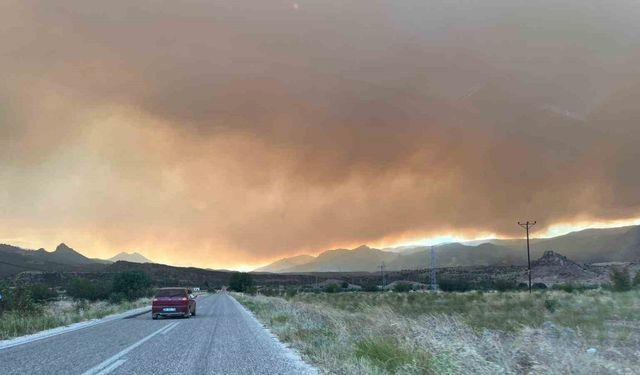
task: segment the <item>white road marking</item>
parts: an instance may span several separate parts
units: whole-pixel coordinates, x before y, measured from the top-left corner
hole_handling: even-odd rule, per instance
[[[178,325],[181,323],[177,322],[176,323],[172,323],[173,325],[169,328],[163,331],[162,333],[163,335],[166,334],[173,329]]]
[[[147,336],[116,354],[94,367],[86,371],[81,375],[95,375],[102,374],[102,370],[103,371],[114,362],[118,360],[122,357],[128,353],[153,337],[173,327],[179,323],[172,323],[165,326]]]
[[[6,349],[17,346],[27,344],[33,342],[68,333],[105,323],[148,312],[151,309],[147,306],[142,308],[136,309],[94,320],[75,323],[67,326],[58,327],[29,335],[6,340],[0,340],[0,350]]]
[[[121,359],[116,361],[107,367],[105,368],[97,374],[95,375],[106,375],[108,374],[126,362],[126,360],[125,359]]]

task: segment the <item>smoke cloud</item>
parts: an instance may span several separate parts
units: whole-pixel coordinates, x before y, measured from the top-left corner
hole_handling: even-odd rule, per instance
[[[450,233],[472,236],[488,233],[505,236],[520,235],[516,220],[537,219],[543,227],[563,222],[616,220],[640,216],[640,105],[640,4],[632,0],[607,4],[597,1],[523,1],[441,2],[416,0],[392,1],[288,1],[270,0],[155,2],[61,0],[57,1],[9,0],[0,4],[0,240],[38,247],[64,241],[94,256],[110,256],[122,250],[137,250],[158,261],[226,268],[264,262],[277,257],[363,243],[391,242]]]

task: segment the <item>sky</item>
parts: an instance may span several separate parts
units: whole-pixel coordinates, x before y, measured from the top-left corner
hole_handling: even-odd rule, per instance
[[[170,1],[4,0],[0,6],[0,242],[51,250],[62,241],[89,256],[107,258],[121,251],[137,251],[157,262],[215,268],[246,268],[287,256],[363,244],[405,244],[441,238],[513,237],[522,235],[517,220],[537,220],[540,234],[640,219],[640,22],[640,4],[636,1],[405,0],[393,1],[359,0],[348,1],[212,0]]]

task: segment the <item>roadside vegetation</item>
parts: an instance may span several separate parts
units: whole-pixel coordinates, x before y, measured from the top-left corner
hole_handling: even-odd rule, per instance
[[[150,304],[151,283],[144,273],[132,271],[115,274],[110,280],[98,281],[78,278],[70,281],[64,288],[55,289],[43,284],[36,284],[21,286],[0,285],[0,293],[3,297],[0,303],[0,340],[33,333],[86,320],[94,319],[140,307]]]
[[[640,366],[640,285],[619,289],[612,273],[612,284],[606,288],[591,289],[579,288],[537,290],[532,294],[520,291],[496,292],[407,292],[403,289],[395,292],[374,293],[358,292],[328,293],[283,293],[281,297],[234,295],[283,341],[289,343],[309,361],[329,373],[350,374],[635,374]]]

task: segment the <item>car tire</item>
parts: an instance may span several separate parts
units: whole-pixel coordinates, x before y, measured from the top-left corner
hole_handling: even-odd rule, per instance
[[[158,319],[158,315],[156,314],[152,314],[152,318],[153,320],[157,320]]]
[[[194,309],[191,315],[194,316],[196,316],[196,309]]]

